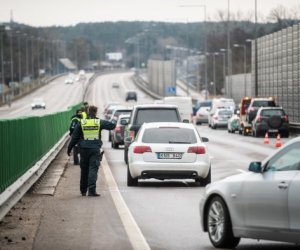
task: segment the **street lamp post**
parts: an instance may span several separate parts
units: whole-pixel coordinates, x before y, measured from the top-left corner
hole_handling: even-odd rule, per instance
[[[226,72],[225,68],[226,62],[226,49],[222,49],[224,48],[220,49],[221,54],[223,58],[223,89],[224,93],[222,94],[226,95],[227,94],[226,89]]]
[[[202,4],[200,5],[181,5],[181,7],[198,7],[203,8],[204,13],[204,54],[205,56],[207,51],[207,35],[206,18],[207,20],[206,13],[206,5]],[[208,98],[208,81],[207,72],[207,63],[206,56],[205,57],[205,78],[204,76],[205,82],[205,100],[209,99]]]
[[[21,81],[21,45],[20,41],[21,33],[20,31],[15,32],[18,34],[18,63],[19,79],[19,84]]]
[[[213,55],[213,80],[214,86],[213,84],[214,97],[216,97],[216,69],[215,64],[216,64],[215,60],[215,56],[218,56],[219,54],[218,52],[214,52]]]
[[[1,80],[2,82],[0,83],[4,84],[4,60],[3,44],[3,36],[4,30],[1,29],[0,31],[1,35]]]
[[[34,43],[34,36],[30,36],[31,40],[31,66],[32,80],[34,77],[34,47],[33,49]]]
[[[247,94],[246,91],[246,46],[244,45],[238,44],[234,44],[234,47],[239,48],[243,48],[244,54],[244,96],[248,95]]]

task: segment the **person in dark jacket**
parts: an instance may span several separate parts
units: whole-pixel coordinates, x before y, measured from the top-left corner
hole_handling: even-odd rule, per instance
[[[98,110],[96,106],[90,106],[87,118],[81,120],[79,125],[75,127],[70,143],[69,143],[67,152],[70,157],[70,155],[73,147],[78,143],[80,148],[80,166],[81,170],[80,185],[80,189],[82,196],[86,196],[88,191],[88,196],[101,196],[96,191],[96,184],[98,171],[100,164],[101,157],[100,153],[100,149],[102,145],[101,136],[101,132],[103,129],[108,130],[112,130],[116,127],[115,121],[110,122],[108,121],[99,119],[96,115]]]
[[[72,116],[70,125],[69,130],[69,135],[72,136],[72,134],[75,128],[80,122],[80,121],[82,118],[82,111],[83,110],[79,109],[77,111],[76,109],[76,114]],[[75,165],[79,165],[79,149],[78,145],[75,145],[73,151],[74,166]]]

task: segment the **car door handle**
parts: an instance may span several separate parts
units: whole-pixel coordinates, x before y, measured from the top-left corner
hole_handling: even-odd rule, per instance
[[[282,182],[278,184],[278,188],[281,189],[287,189],[288,188],[288,184],[286,182]]]

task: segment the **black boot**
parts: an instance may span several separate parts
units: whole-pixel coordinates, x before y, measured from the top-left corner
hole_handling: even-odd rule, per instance
[[[93,196],[94,197],[99,196],[101,195],[97,193],[95,189],[89,189],[88,194],[88,196]]]

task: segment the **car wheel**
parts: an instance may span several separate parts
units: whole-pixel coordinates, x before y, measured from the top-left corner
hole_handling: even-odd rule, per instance
[[[119,148],[119,144],[115,142],[114,141],[113,147],[114,149],[118,149]]]
[[[219,196],[216,196],[210,201],[207,212],[206,222],[208,226],[208,232],[211,243],[217,248],[235,248],[239,244],[240,238],[234,237],[232,230],[231,219],[227,207],[224,202]]]
[[[127,163],[127,186],[137,186],[138,184],[138,179],[136,178],[132,178],[132,177],[129,170],[129,166]]]
[[[128,163],[128,149],[125,145],[124,152],[124,160],[127,165]]]
[[[211,167],[210,167],[208,175],[204,178],[199,178],[200,185],[201,187],[205,187],[207,185],[211,183]]]

